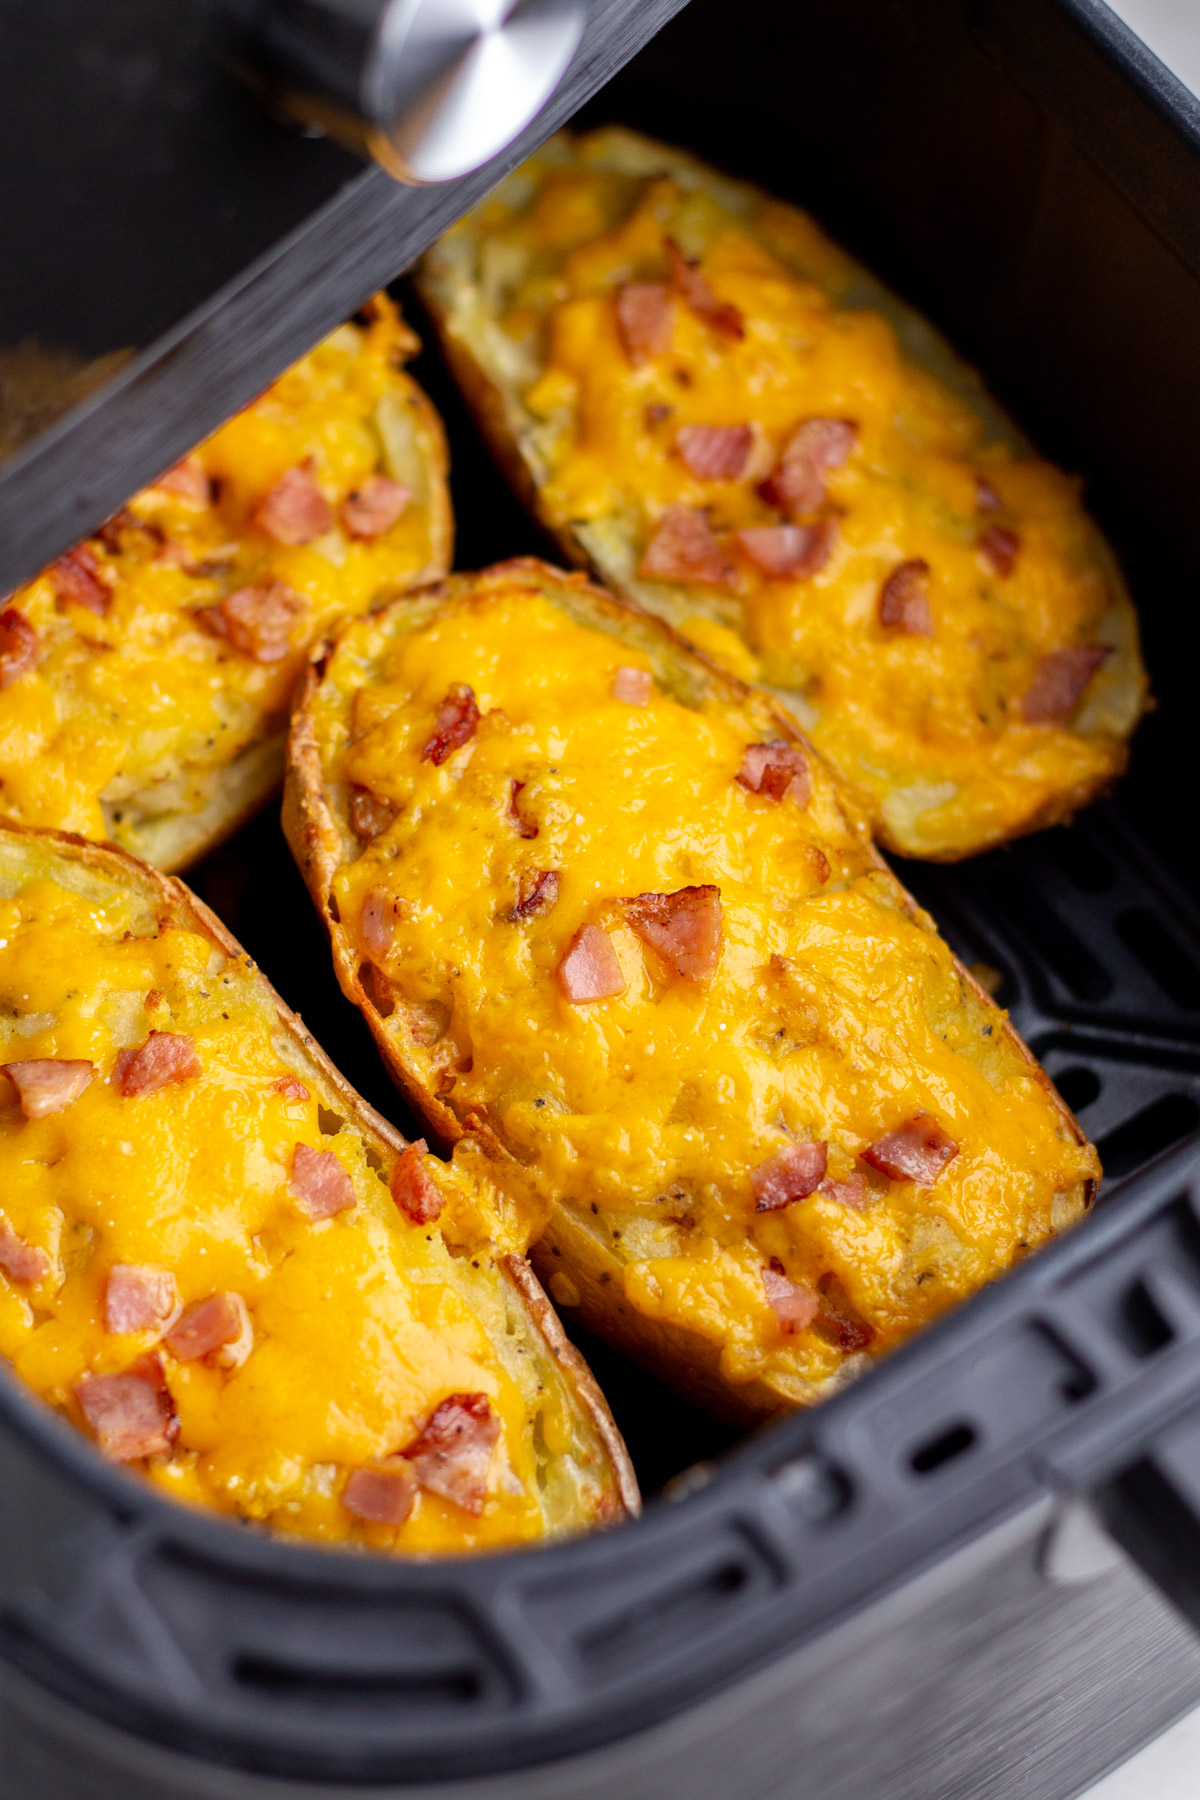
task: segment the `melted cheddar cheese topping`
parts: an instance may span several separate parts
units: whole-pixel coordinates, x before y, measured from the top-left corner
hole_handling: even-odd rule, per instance
[[[856,790],[884,841],[915,855],[956,856],[1036,824],[1071,794],[1082,796],[1113,773],[1145,692],[1128,619],[1114,611],[1120,581],[1069,477],[986,436],[976,392],[965,398],[907,354],[891,321],[872,306],[844,303],[856,280],[851,265],[803,215],[730,184],[724,195],[680,171],[637,177],[618,171],[621,133],[580,140],[566,168],[536,161],[461,229],[479,240],[476,299],[496,316],[491,338],[466,301],[453,330],[478,336],[519,397],[526,447],[547,517],[570,532],[604,575],[666,615],[706,651],[741,675],[783,688],[821,751]],[[792,513],[764,481],[809,420],[848,422],[853,438]],[[1047,654],[1100,643],[1113,653],[1057,721],[1028,722],[1022,709]],[[642,564],[673,508],[706,518],[716,562],[709,577]],[[824,534],[799,573],[770,572],[738,533],[787,525]],[[928,616],[912,631],[881,615],[883,585],[902,564],[922,565]],[[706,472],[703,444],[684,454],[690,427],[753,428],[740,472]],[[688,259],[727,321],[725,329],[683,293],[671,246]],[[632,283],[668,293],[662,321],[620,316]]]
[[[87,1379],[140,1369],[147,1354],[157,1357],[179,1425],[174,1448],[139,1465],[166,1494],[289,1533],[417,1554],[523,1543],[542,1534],[538,1464],[548,1453],[569,1451],[581,1425],[551,1357],[538,1364],[509,1317],[489,1239],[502,1223],[482,1186],[438,1165],[445,1210],[438,1226],[412,1224],[390,1196],[378,1154],[326,1104],[244,958],[228,957],[176,917],[154,917],[136,896],[66,887],[45,875],[0,898],[0,1060],[85,1059],[95,1071],[78,1098],[47,1116],[26,1116],[8,1079],[0,1083],[0,1351],[37,1394],[82,1426]],[[458,1394],[483,1395],[500,1424],[479,1516],[424,1486],[398,1528],[357,1518],[341,1502],[350,1473],[410,1446],[437,1405]],[[111,1330],[113,1268],[166,1272],[186,1308],[217,1294],[239,1295],[251,1320],[252,1348],[238,1368],[179,1352],[159,1330]],[[122,1091],[119,1051],[146,1041],[149,1029],[186,1036],[200,1071],[145,1093]],[[353,1185],[353,1205],[333,1216],[314,1217],[290,1184],[298,1145],[335,1158]],[[19,1259],[32,1250],[42,1265],[31,1273]]]
[[[143,491],[95,538],[67,557],[9,598],[0,621],[0,812],[23,823],[51,826],[144,849],[136,828],[157,817],[202,812],[233,764],[284,727],[290,694],[308,648],[338,616],[361,612],[376,598],[403,590],[446,553],[434,539],[440,501],[429,489],[439,479],[422,448],[425,401],[400,365],[418,346],[385,297],[379,297],[368,325],[343,325],[204,443],[174,480]],[[280,542],[256,521],[256,513],[277,482],[296,469],[312,476],[330,511],[329,527],[304,543]],[[259,655],[210,628],[226,596],[280,584],[290,597],[285,636]],[[351,535],[339,514],[347,498],[379,474],[402,485],[411,496],[390,528],[370,538]],[[23,653],[28,629],[37,640],[30,656]]]
[[[372,841],[346,850],[333,884],[335,913],[355,959],[381,971],[400,1003],[383,1021],[409,1071],[461,1119],[480,1115],[554,1203],[571,1208],[624,1266],[625,1298],[640,1312],[718,1343],[723,1374],[734,1383],[765,1375],[798,1398],[839,1372],[852,1345],[886,1349],[1079,1216],[1097,1163],[1003,1027],[1004,1015],[968,987],[944,942],[871,853],[864,827],[825,768],[811,760],[811,798],[753,792],[738,779],[749,746],[764,739],[762,698],[700,704],[680,696],[669,665],[578,618],[519,572],[500,568],[434,606],[407,603],[349,629],[331,659],[312,712],[326,780],[343,799],[365,791],[396,816]],[[630,898],[719,888],[720,956],[709,974],[689,979],[633,928]],[[866,1170],[860,1155],[886,1132],[925,1112],[956,1142],[954,1160],[927,1186]],[[831,1188],[775,1210],[756,1211],[755,1173],[795,1144],[825,1143]],[[618,994],[577,1002],[564,991],[563,964],[585,928],[599,928],[619,963]],[[822,1314],[804,1331],[783,1330],[764,1287],[764,1268],[821,1297]],[[450,696],[467,686],[480,712],[472,732],[439,761],[429,755]],[[548,872],[554,892],[527,904]],[[551,1291],[570,1302],[570,1271]]]

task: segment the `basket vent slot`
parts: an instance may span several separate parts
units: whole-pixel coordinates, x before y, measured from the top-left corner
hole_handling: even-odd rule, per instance
[[[1158,1354],[1175,1339],[1175,1330],[1158,1306],[1144,1283],[1139,1280],[1130,1290],[1121,1309],[1122,1336],[1136,1355],[1142,1358],[1148,1358]]]
[[[423,1708],[440,1705],[460,1707],[483,1698],[485,1684],[478,1670],[465,1664],[443,1668],[343,1668],[303,1664],[272,1655],[244,1654],[236,1659],[232,1670],[236,1683],[269,1698],[287,1701],[380,1701]]]
[[[1146,909],[1133,907],[1118,914],[1115,923],[1117,934],[1166,997],[1176,1006],[1192,1011],[1200,1011],[1200,967],[1162,922]]]
[[[1083,1064],[1075,1064],[1055,1076],[1055,1084],[1061,1097],[1074,1113],[1079,1114],[1098,1099],[1102,1090],[1101,1078],[1094,1069]]]
[[[1130,1173],[1200,1125],[1200,1104],[1188,1094],[1176,1093],[1163,1096],[1100,1140],[1097,1146],[1107,1180]]]
[[[730,1618],[755,1605],[778,1586],[778,1578],[765,1562],[746,1547],[730,1545],[725,1554],[667,1587],[645,1583],[645,1591],[577,1636],[575,1648],[580,1661],[591,1673],[603,1677],[681,1651],[697,1639],[721,1629]]]
[[[915,1473],[922,1475],[934,1473],[972,1449],[978,1440],[978,1434],[974,1426],[966,1422],[961,1422],[942,1431],[935,1437],[922,1444],[910,1454],[909,1463]]]

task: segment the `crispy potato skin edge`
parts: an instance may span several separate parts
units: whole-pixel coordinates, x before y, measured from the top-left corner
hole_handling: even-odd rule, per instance
[[[557,1206],[548,1226],[529,1254],[543,1280],[558,1270],[568,1273],[582,1293],[577,1315],[590,1328],[710,1412],[736,1425],[754,1424],[795,1405],[816,1402],[831,1390],[819,1384],[799,1400],[764,1378],[734,1386],[719,1372],[719,1348],[696,1334],[649,1319],[625,1302],[622,1265],[567,1209]],[[329,936],[336,973],[344,993],[361,1011],[393,1081],[445,1147],[473,1137],[488,1155],[515,1169],[515,1160],[478,1114],[462,1120],[424,1085],[415,1059],[406,1057],[365,991],[330,903],[333,879],[342,860],[341,840],[323,778],[312,715],[313,701],[336,638],[314,654],[299,692],[291,729],[283,808],[283,829]],[[550,602],[566,587],[576,609],[617,626],[635,626],[639,635],[656,637],[665,657],[690,671],[712,697],[735,704],[753,691],[691,646],[665,622],[591,584],[582,574],[568,575],[535,558],[521,556],[472,576],[456,575],[392,604],[380,619],[418,598],[435,599],[466,592],[474,580],[511,577],[532,582]],[[1001,1031],[1038,1084],[1048,1095],[1076,1143],[1086,1143],[1085,1134],[1030,1051],[1005,1018]],[[788,710],[758,689],[759,702],[771,711],[778,736],[801,746],[817,763],[820,757]],[[953,965],[965,988],[984,1006],[1000,1011],[956,957]],[[895,879],[873,844],[865,849],[871,866]],[[905,912],[915,919],[922,910],[898,882]],[[1084,1207],[1091,1205],[1095,1183],[1085,1183]]]
[[[528,1261],[508,1253],[497,1260],[545,1353],[562,1368],[574,1401],[593,1428],[609,1462],[606,1498],[593,1525],[613,1525],[640,1512],[640,1493],[628,1453],[605,1400],[587,1365],[566,1339],[562,1325]],[[56,851],[58,855],[120,885],[138,890],[159,909],[182,913],[191,926],[228,957],[251,959],[218,917],[182,882],[148,866],[118,845],[96,843],[74,835],[32,828],[0,818],[0,835]],[[254,981],[275,1012],[280,1028],[299,1047],[324,1098],[344,1114],[367,1142],[381,1154],[387,1171],[407,1146],[407,1140],[353,1088],[257,966],[252,964]]]

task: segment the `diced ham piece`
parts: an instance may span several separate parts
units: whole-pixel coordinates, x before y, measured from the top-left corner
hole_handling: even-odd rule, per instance
[[[927,1112],[921,1112],[891,1132],[884,1135],[861,1152],[862,1160],[892,1180],[910,1180],[922,1186],[931,1186],[959,1152],[959,1146]]]
[[[487,1478],[493,1450],[502,1426],[483,1393],[457,1393],[439,1403],[419,1437],[401,1453],[411,1466],[421,1486],[476,1516],[482,1512],[487,1490]]]
[[[774,1313],[782,1333],[789,1335],[805,1330],[816,1318],[819,1308],[818,1296],[810,1287],[794,1283],[781,1272],[771,1267],[764,1267],[761,1272],[767,1299]]]
[[[219,1292],[189,1306],[177,1323],[166,1335],[167,1346],[180,1361],[208,1358],[220,1367],[231,1370],[243,1366],[253,1349],[254,1328],[247,1306],[241,1295],[233,1292]]]
[[[669,581],[698,582],[719,586],[731,585],[737,575],[713,531],[704,509],[675,505],[665,511],[642,557],[639,571],[644,577]]]
[[[142,1045],[121,1050],[114,1064],[112,1079],[124,1097],[140,1097],[154,1093],[169,1085],[198,1077],[203,1071],[191,1036],[154,1030]]]
[[[307,1102],[311,1096],[309,1089],[293,1074],[285,1074],[271,1083],[272,1089],[288,1102]]]
[[[106,614],[111,603],[112,593],[97,556],[91,545],[85,542],[77,545],[50,565],[49,576],[60,604],[76,604],[101,617]]]
[[[9,606],[0,611],[0,690],[6,689],[31,671],[38,664],[39,640],[34,628],[19,609]]]
[[[539,835],[539,827],[535,822],[522,814],[519,804],[519,797],[526,784],[513,778],[510,783],[510,797],[508,813],[516,828],[518,834],[522,839],[531,840]]]
[[[153,485],[158,489],[180,498],[197,507],[206,506],[210,503],[212,495],[210,481],[198,456],[193,454],[186,457],[163,473]]]
[[[440,1217],[444,1204],[444,1196],[429,1171],[431,1159],[428,1154],[426,1140],[420,1139],[409,1145],[397,1160],[391,1172],[389,1187],[393,1199],[401,1211],[415,1224],[431,1224]]]
[[[396,817],[397,809],[393,804],[377,795],[369,788],[355,785],[350,800],[350,818],[352,827],[357,836],[364,842],[372,841],[388,829]]]
[[[161,1336],[169,1332],[179,1319],[183,1309],[175,1276],[171,1271],[154,1265],[116,1264],[108,1272],[105,1294],[105,1322],[107,1331],[117,1336],[151,1330]]]
[[[614,698],[630,706],[642,707],[648,704],[655,690],[655,681],[651,672],[639,668],[623,665],[616,670],[613,678],[611,691]]]
[[[748,746],[736,778],[740,785],[755,793],[763,794],[778,802],[789,797],[802,807],[807,805],[812,793],[812,779],[808,761],[801,749],[782,740]]]
[[[420,1485],[417,1475],[410,1463],[399,1457],[382,1466],[360,1468],[350,1474],[342,1491],[341,1500],[343,1506],[352,1516],[370,1523],[398,1527],[406,1521],[416,1501]]]
[[[386,533],[404,513],[412,497],[411,490],[388,476],[376,473],[370,476],[359,489],[351,493],[343,503],[340,512],[341,522],[350,536],[369,541]]]
[[[878,611],[880,624],[901,634],[917,636],[932,636],[934,632],[933,616],[927,582],[930,571],[929,565],[924,559],[914,558],[902,562],[891,571],[881,586]]]
[[[823,1141],[790,1143],[752,1170],[751,1182],[756,1212],[774,1211],[806,1198],[818,1189],[826,1174],[828,1145]]]
[[[295,1146],[288,1186],[290,1193],[301,1202],[312,1219],[317,1220],[331,1217],[356,1206],[357,1199],[351,1177],[334,1152],[316,1150],[302,1143]]]
[[[749,527],[738,531],[736,540],[744,552],[757,567],[770,576],[806,579],[817,573],[828,561],[837,539],[839,522],[830,515],[807,525],[788,525]]]
[[[391,954],[400,908],[397,902],[382,889],[374,888],[366,895],[360,916],[360,936],[362,944],[376,964],[383,965]]]
[[[868,1202],[869,1196],[866,1181],[861,1174],[855,1173],[841,1180],[826,1178],[819,1183],[817,1191],[824,1197],[833,1200],[850,1209],[859,1211],[864,1210]]]
[[[268,665],[283,660],[292,649],[292,636],[297,619],[306,611],[306,602],[282,581],[237,588],[216,605],[201,609],[195,615],[198,622],[213,635],[223,638],[237,651],[257,662]]]
[[[111,1461],[124,1462],[169,1452],[178,1435],[179,1423],[159,1357],[145,1355],[120,1374],[84,1376],[76,1385],[75,1394],[103,1455]]]
[[[453,751],[467,742],[474,734],[480,715],[474,692],[468,684],[456,683],[449,690],[436,715],[434,733],[421,749],[421,759],[432,762],[436,766],[441,765]]]
[[[557,901],[560,883],[558,871],[540,871],[519,878],[517,899],[510,916],[513,922],[519,922],[537,912],[552,910]]]
[[[1015,530],[999,525],[991,525],[983,532],[979,540],[979,551],[987,568],[998,578],[1007,579],[1012,574],[1020,548],[1020,536]]]
[[[734,340],[741,340],[745,335],[744,319],[736,306],[720,301],[696,265],[687,259],[673,239],[666,239],[666,251],[673,285],[693,312],[714,330]]]
[[[819,1308],[815,1324],[817,1333],[847,1353],[860,1351],[868,1347],[875,1335],[874,1328],[860,1316],[851,1304],[836,1276],[827,1272],[818,1282]]]
[[[616,317],[618,334],[625,352],[633,366],[638,367],[650,359],[666,352],[671,346],[673,325],[670,290],[663,284],[629,283],[618,288],[616,295]]]
[[[1109,647],[1100,645],[1078,645],[1051,652],[1043,656],[1036,668],[1033,679],[1021,702],[1021,711],[1026,722],[1034,725],[1055,726],[1066,725],[1096,672],[1111,652]]]
[[[676,442],[685,465],[690,473],[699,479],[718,480],[739,480],[745,474],[754,444],[755,434],[749,425],[724,426],[691,424],[680,427]]]
[[[598,925],[587,923],[576,932],[556,971],[559,987],[565,998],[575,1004],[613,997],[625,993],[626,985],[615,948],[609,935]]]
[[[668,893],[644,893],[624,902],[625,919],[636,935],[661,957],[676,974],[692,981],[711,977],[720,960],[722,937],[722,906],[719,888],[713,885],[692,886]]]
[[[0,1225],[0,1267],[16,1282],[33,1285],[44,1281],[52,1272],[54,1265],[49,1255],[43,1250],[29,1244],[6,1225]]]
[[[22,1111],[27,1118],[36,1119],[63,1111],[77,1100],[93,1079],[95,1072],[94,1064],[90,1060],[42,1058],[19,1061],[5,1065],[3,1072],[9,1076],[16,1087]]]
[[[316,479],[311,460],[287,470],[276,482],[255,511],[254,522],[261,530],[280,544],[294,546],[307,544],[330,529],[333,523],[331,509]]]
[[[844,465],[853,450],[857,435],[857,426],[849,420],[825,417],[811,417],[802,422],[786,444],[778,465],[759,489],[765,499],[785,512],[796,522],[822,505],[826,498],[826,477],[829,472]]]

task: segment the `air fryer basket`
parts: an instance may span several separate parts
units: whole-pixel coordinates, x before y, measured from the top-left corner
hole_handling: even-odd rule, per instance
[[[1049,455],[1086,473],[1091,503],[1127,563],[1160,707],[1139,732],[1130,776],[1077,824],[954,869],[900,868],[966,960],[998,971],[1003,1001],[1099,1144],[1110,1177],[1092,1219],[825,1404],[737,1443],[597,1346],[587,1346],[654,1498],[643,1521],[607,1535],[526,1554],[426,1565],[320,1554],[172,1507],[116,1470],[12,1384],[0,1380],[0,1786],[16,1800],[326,1800],[371,1793],[409,1800],[800,1800],[1066,1799],[1200,1698],[1200,1277],[1200,931],[1195,787],[1197,582],[1200,571],[1200,109],[1094,0],[694,0],[587,111],[682,143],[804,205],[946,329]],[[270,815],[211,857],[195,880],[365,1094],[405,1124],[357,1018],[336,992],[317,927]],[[542,547],[486,463],[442,372],[428,355],[418,370],[451,424],[462,565]]]

